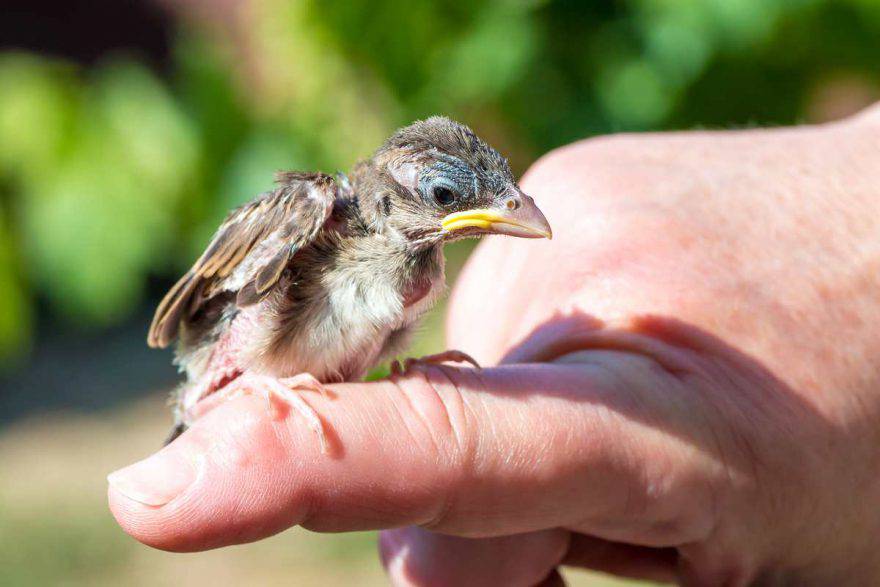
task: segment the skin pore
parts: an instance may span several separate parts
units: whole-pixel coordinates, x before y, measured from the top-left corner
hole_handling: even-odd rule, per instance
[[[334,459],[322,455],[315,439],[297,418],[272,422],[258,398],[245,397],[220,407],[155,456],[111,475],[110,506],[123,529],[149,545],[176,551],[198,550],[263,538],[297,523],[322,532],[388,527],[381,540],[381,556],[395,584],[557,584],[560,564],[576,564],[624,575],[702,585],[763,583],[867,585],[880,579],[872,546],[880,523],[880,438],[880,328],[880,110],[876,109],[836,124],[783,129],[616,136],[585,141],[555,151],[534,164],[521,186],[536,198],[554,229],[553,241],[490,238],[478,248],[452,294],[447,345],[470,353],[488,368],[427,367],[387,381],[330,386],[336,396],[309,398],[343,449]]]

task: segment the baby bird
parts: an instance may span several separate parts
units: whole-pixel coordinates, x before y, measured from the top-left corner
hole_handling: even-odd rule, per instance
[[[369,368],[403,351],[418,320],[445,291],[443,243],[492,233],[528,238],[551,237],[551,227],[532,199],[520,190],[505,158],[475,135],[469,128],[444,117],[433,117],[398,130],[368,160],[358,163],[349,175],[281,171],[276,188],[231,211],[193,267],[173,286],[158,307],[148,335],[148,345],[162,348],[177,340],[175,361],[187,378],[174,394],[175,426],[167,442],[181,434],[193,421],[226,399],[244,393],[265,394],[274,412],[292,406],[326,444],[321,420],[298,391],[323,391],[322,384],[360,379]],[[429,362],[473,360],[462,353],[452,351],[421,359]]]

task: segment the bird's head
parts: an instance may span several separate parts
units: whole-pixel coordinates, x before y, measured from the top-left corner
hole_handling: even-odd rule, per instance
[[[381,189],[375,191],[374,209],[380,223],[390,227],[411,241],[428,244],[488,234],[502,234],[530,238],[552,238],[550,225],[531,197],[520,190],[504,157],[474,134],[469,128],[444,117],[433,117],[398,130],[375,154],[372,161],[383,179]]]

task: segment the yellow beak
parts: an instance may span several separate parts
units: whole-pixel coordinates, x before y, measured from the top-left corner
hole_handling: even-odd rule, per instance
[[[531,197],[521,194],[520,196],[505,201],[504,207],[467,210],[450,214],[444,217],[440,223],[446,232],[453,232],[468,228],[476,228],[483,232],[529,238],[545,238],[552,239],[552,230],[548,222]]]

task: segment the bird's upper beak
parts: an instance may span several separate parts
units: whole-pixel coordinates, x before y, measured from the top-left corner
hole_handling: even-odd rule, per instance
[[[552,238],[552,230],[547,220],[530,196],[519,192],[515,195],[505,198],[498,206],[455,212],[444,217],[440,223],[446,232],[453,232],[468,228],[477,228],[484,232],[527,238]]]

